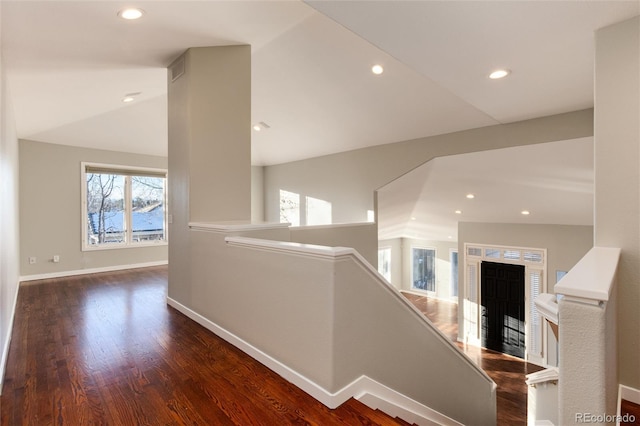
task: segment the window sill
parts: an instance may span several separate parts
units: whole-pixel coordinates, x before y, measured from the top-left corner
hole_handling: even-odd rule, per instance
[[[95,246],[90,246],[82,245],[82,251],[85,252],[97,251],[110,250],[131,249],[140,248],[144,248],[162,246],[168,246],[168,241],[165,241],[160,242],[144,243],[122,244],[105,245]]]

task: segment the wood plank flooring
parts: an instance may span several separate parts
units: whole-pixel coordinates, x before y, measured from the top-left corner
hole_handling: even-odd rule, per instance
[[[167,267],[155,267],[110,273],[37,281],[21,287],[0,406],[0,426],[81,425],[276,425],[297,424],[314,425],[407,425],[402,421],[367,407],[353,398],[334,410],[330,410],[247,355],[166,305]],[[459,344],[462,349],[498,383],[498,425],[526,424],[526,387],[523,376],[540,368],[516,358]],[[404,294],[454,342],[457,337],[457,305],[410,294]],[[625,409],[638,415],[638,406],[626,405]]]
[[[15,322],[0,407],[1,426],[88,425],[306,425],[406,425],[353,399],[332,411],[242,352],[166,305],[167,267],[158,267],[34,282],[20,288]]]
[[[627,425],[640,425],[640,404],[636,404],[630,401],[622,400],[621,405],[620,415],[625,417],[622,418],[627,422],[625,423],[620,423]]]
[[[404,292],[405,297],[409,300],[422,312],[452,341],[457,343],[459,347],[497,383],[497,420],[499,425],[526,425],[527,417],[527,386],[525,382],[525,376],[530,373],[541,370],[541,367],[525,362],[518,358],[492,351],[462,344],[457,342],[458,330],[457,304]]]

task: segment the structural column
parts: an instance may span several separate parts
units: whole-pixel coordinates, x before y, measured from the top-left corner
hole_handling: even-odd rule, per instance
[[[620,264],[617,272],[618,294],[618,313],[617,317],[618,339],[618,383],[640,389],[640,277],[640,16],[596,31],[594,134],[595,144],[595,246],[621,248]],[[611,400],[614,395],[607,395]]]
[[[251,49],[248,45],[237,46],[190,48],[168,68],[168,132],[169,262],[169,297],[187,303],[190,296],[189,248],[189,222],[201,222],[249,221],[251,216]]]

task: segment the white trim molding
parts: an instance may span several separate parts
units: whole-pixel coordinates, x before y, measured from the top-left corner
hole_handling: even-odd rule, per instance
[[[49,273],[28,275],[20,277],[20,282],[25,282],[44,279],[60,278],[64,277],[89,274],[106,272],[110,272],[131,269],[159,266],[168,265],[167,259],[162,261],[158,261],[124,265],[119,265],[95,268],[55,272]]]
[[[167,296],[167,304],[212,332],[216,335],[244,352],[301,389],[332,410],[353,397],[373,409],[379,409],[388,414],[419,425],[461,425],[458,422],[406,396],[401,394],[366,376],[361,376],[333,394],[316,383],[234,334],[175,300]]]
[[[189,222],[188,225],[191,230],[224,233],[262,230],[266,230],[287,228],[288,229],[290,225],[289,223],[252,223],[243,221],[218,222],[216,223],[200,222]]]

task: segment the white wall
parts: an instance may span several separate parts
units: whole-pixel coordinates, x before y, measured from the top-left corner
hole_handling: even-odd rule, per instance
[[[0,55],[0,237],[0,394],[1,392],[9,346],[19,280],[19,262],[18,258],[19,248],[18,179],[19,173],[18,150],[18,143],[10,98],[7,92],[6,77],[3,68],[1,54]]]
[[[309,196],[332,202],[333,223],[366,222],[368,210],[374,210],[374,191],[405,173],[435,157],[470,152],[571,139],[593,135],[593,110],[575,112],[503,125],[492,126],[444,135],[427,137],[409,141],[394,143],[277,165],[267,166],[264,171],[265,203],[265,218],[267,222],[279,222],[279,190],[284,189],[305,196]]]
[[[596,31],[595,106],[595,245],[605,247],[617,247],[622,249],[618,272],[618,332],[619,382],[640,390],[640,268],[640,18],[636,17],[630,20]]]
[[[25,140],[19,141],[20,178],[20,272],[23,277],[35,277],[48,274],[64,274],[75,271],[167,262],[167,245],[160,246],[90,251],[82,251],[81,188],[81,161],[139,167],[167,168],[167,158],[160,157],[75,147]],[[60,263],[54,263],[50,261],[54,255],[60,255]],[[28,261],[28,257],[36,257],[38,263],[31,265]]]

